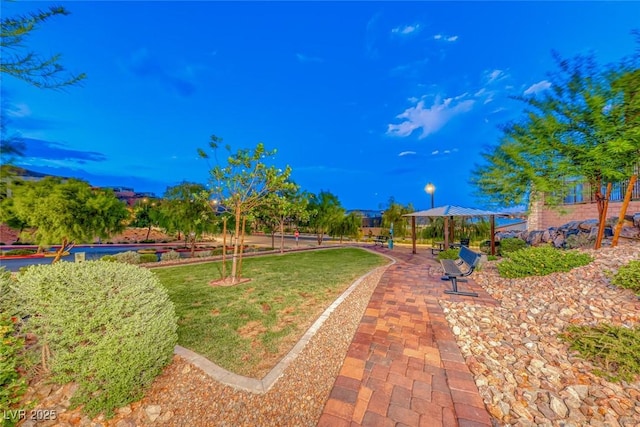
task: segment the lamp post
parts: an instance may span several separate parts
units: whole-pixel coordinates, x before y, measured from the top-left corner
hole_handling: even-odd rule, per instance
[[[434,206],[434,199],[435,187],[432,183],[428,183],[424,188],[425,192],[431,195],[431,207],[433,210]]]

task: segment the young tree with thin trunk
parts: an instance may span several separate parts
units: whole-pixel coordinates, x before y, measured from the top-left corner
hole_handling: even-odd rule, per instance
[[[162,206],[165,226],[172,231],[179,231],[184,235],[185,245],[190,245],[192,257],[194,255],[196,243],[203,233],[215,229],[215,216],[210,207],[207,199],[200,196],[206,191],[205,185],[196,183],[184,182],[166,189],[165,196],[165,201]]]
[[[220,205],[230,212],[235,220],[235,231],[233,235],[233,247],[232,264],[230,280],[232,284],[237,283],[240,252],[241,229],[242,217],[264,204],[269,194],[292,189],[294,185],[288,180],[292,169],[288,166],[283,170],[273,166],[267,166],[265,160],[274,156],[277,151],[267,151],[262,143],[258,143],[254,149],[240,149],[233,154],[229,145],[225,147],[229,154],[225,165],[216,164],[210,170],[210,182],[209,195],[210,199],[219,201]],[[222,139],[214,135],[210,139],[209,147],[213,152],[217,163],[216,154]],[[203,150],[199,148],[198,152],[201,158],[210,159],[209,155]]]
[[[292,186],[286,191],[275,192],[268,195],[263,205],[256,210],[255,214],[258,219],[265,224],[272,234],[272,246],[275,248],[274,242],[276,230],[280,232],[280,253],[284,252],[284,226],[287,220],[306,221],[308,217],[307,209],[308,199],[304,194],[299,191],[299,187],[295,184],[291,182]]]

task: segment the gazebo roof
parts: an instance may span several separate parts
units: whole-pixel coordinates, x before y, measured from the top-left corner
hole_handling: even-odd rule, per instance
[[[510,216],[510,214],[501,212],[483,210],[472,208],[461,207],[452,205],[445,205],[430,209],[402,215],[408,217],[464,217],[487,216],[495,215],[498,216]]]

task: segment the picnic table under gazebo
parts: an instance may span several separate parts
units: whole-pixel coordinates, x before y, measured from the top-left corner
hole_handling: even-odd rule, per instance
[[[453,205],[446,205],[402,215],[406,217],[411,217],[412,243],[413,253],[416,254],[416,217],[444,217],[444,249],[448,248],[450,237],[453,242],[453,229],[449,230],[449,220],[455,217],[490,217],[490,222],[491,228],[490,235],[490,254],[495,255],[495,216],[507,217],[512,216],[507,213],[455,206]]]

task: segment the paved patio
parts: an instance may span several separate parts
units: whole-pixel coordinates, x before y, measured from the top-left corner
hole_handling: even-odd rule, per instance
[[[349,349],[318,424],[322,427],[355,426],[371,427],[376,426],[492,426],[492,422],[468,368],[445,318],[439,301],[444,299],[480,304],[498,305],[474,280],[459,284],[459,290],[478,292],[479,298],[444,294],[445,289],[450,289],[450,282],[440,280],[443,269],[428,249],[418,249],[418,254],[412,254],[411,249],[397,246],[392,250],[378,247],[374,250],[395,258],[397,262],[386,271],[374,292]]]

